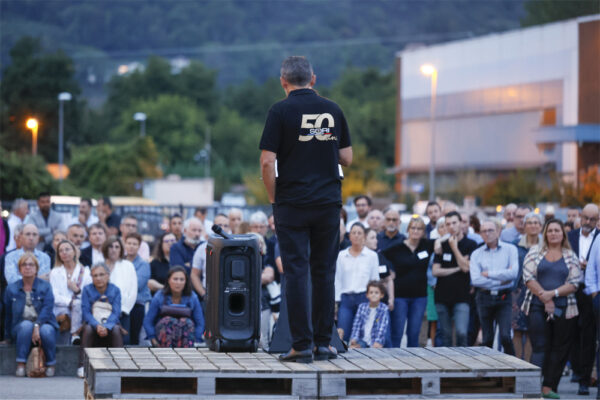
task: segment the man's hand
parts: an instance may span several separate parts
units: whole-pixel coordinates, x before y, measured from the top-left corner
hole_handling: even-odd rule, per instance
[[[96,331],[97,329],[97,334],[101,337],[106,337],[108,334],[108,329],[101,325],[97,325]]]
[[[552,301],[552,300],[554,296],[554,292],[553,291],[549,291],[543,290],[539,295],[540,300],[544,303],[548,303],[548,302]]]
[[[393,311],[394,309],[394,300],[393,298],[389,298],[388,303],[388,307],[389,311]]]
[[[481,272],[481,276],[488,278],[489,278],[489,274],[487,270],[485,270]]]
[[[449,237],[448,241],[450,248],[454,251],[458,250],[457,249],[457,245],[458,241],[456,236],[453,235]]]

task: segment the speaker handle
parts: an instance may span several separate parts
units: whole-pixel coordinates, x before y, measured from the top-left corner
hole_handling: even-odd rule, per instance
[[[226,239],[231,239],[231,237],[225,233],[219,225],[213,224],[212,228],[211,228],[213,232],[220,236],[221,236]]]

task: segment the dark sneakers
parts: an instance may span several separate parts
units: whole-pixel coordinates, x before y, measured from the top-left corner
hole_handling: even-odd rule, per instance
[[[319,346],[315,347],[314,352],[314,360],[319,361],[333,359],[337,358],[337,351],[334,347],[330,345],[331,346]]]
[[[588,386],[584,384],[580,384],[577,393],[578,395],[589,396],[590,393],[589,388]]]
[[[309,363],[313,363],[313,352],[309,349],[303,350],[301,351],[297,351],[292,348],[288,353],[283,354],[279,356],[279,360],[283,362],[290,362]]]

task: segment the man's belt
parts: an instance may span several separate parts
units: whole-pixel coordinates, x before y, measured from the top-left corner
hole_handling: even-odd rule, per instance
[[[484,289],[480,289],[481,292],[494,296],[499,296],[506,295],[510,294],[512,290],[511,289],[491,290]]]

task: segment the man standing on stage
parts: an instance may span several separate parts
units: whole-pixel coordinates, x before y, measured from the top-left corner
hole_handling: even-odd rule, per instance
[[[339,165],[348,166],[352,163],[352,151],[349,131],[344,115],[338,105],[320,96],[312,89],[316,80],[312,67],[306,58],[292,55],[282,62],[280,82],[288,97],[273,105],[269,111],[260,143],[262,175],[273,211],[286,280],[285,292],[288,309],[293,311],[293,316],[288,319],[293,342],[291,351],[279,357],[283,361],[312,362],[314,356],[318,361],[337,357],[337,351],[329,345],[334,322],[334,287],[335,267],[338,250],[341,200],[341,179]],[[312,284],[312,314],[308,308],[308,283],[309,271]],[[308,320],[312,316],[313,333]]]

